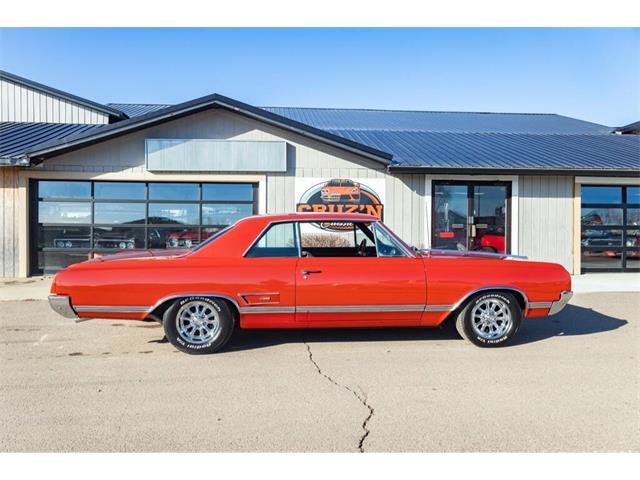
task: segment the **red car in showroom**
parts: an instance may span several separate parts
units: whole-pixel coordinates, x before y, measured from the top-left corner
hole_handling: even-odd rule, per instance
[[[375,217],[361,214],[286,214],[248,217],[219,232],[192,249],[155,250],[118,253],[69,266],[55,275],[49,300],[53,309],[64,316],[77,319],[100,318],[141,320],[150,319],[162,322],[167,337],[176,348],[187,353],[211,353],[220,350],[229,339],[235,326],[243,328],[380,327],[416,326],[435,327],[451,317],[462,337],[479,346],[488,347],[503,345],[513,338],[525,317],[541,317],[559,312],[572,297],[569,273],[559,264],[526,261],[506,255],[475,252],[416,250],[405,243]]]

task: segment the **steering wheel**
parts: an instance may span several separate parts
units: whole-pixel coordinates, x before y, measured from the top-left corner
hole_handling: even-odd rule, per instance
[[[366,239],[362,239],[359,245],[358,250],[358,256],[366,256],[366,243],[367,243]]]

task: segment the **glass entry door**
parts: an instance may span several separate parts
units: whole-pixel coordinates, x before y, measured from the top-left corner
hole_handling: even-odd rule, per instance
[[[508,253],[510,249],[509,215],[510,183],[506,182],[438,182],[433,182],[432,237],[432,247],[442,249],[465,250],[479,250],[497,253]]]

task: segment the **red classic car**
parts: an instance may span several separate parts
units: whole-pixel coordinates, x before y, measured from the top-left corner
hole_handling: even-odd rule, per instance
[[[104,318],[140,320],[150,319],[162,322],[167,337],[176,348],[187,353],[210,353],[219,350],[229,340],[234,328],[378,327],[390,326],[437,326],[451,317],[462,336],[478,346],[491,347],[505,344],[516,334],[524,317],[539,317],[558,313],[572,296],[570,276],[562,266],[551,263],[531,262],[505,255],[476,252],[417,250],[408,246],[375,217],[361,214],[315,214],[311,213],[248,217],[219,232],[192,249],[159,250],[123,252],[72,265],[55,275],[49,299],[53,309],[64,316],[77,319]],[[335,231],[321,226],[333,222],[352,225],[350,229]]]

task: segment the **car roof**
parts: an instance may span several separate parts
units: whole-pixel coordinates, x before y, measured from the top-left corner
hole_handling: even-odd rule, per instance
[[[276,221],[365,221],[370,222],[380,220],[376,217],[371,215],[363,214],[328,213],[327,213],[298,212],[300,213],[276,214],[271,214],[257,215],[243,218],[238,222],[253,222],[268,223]]]

